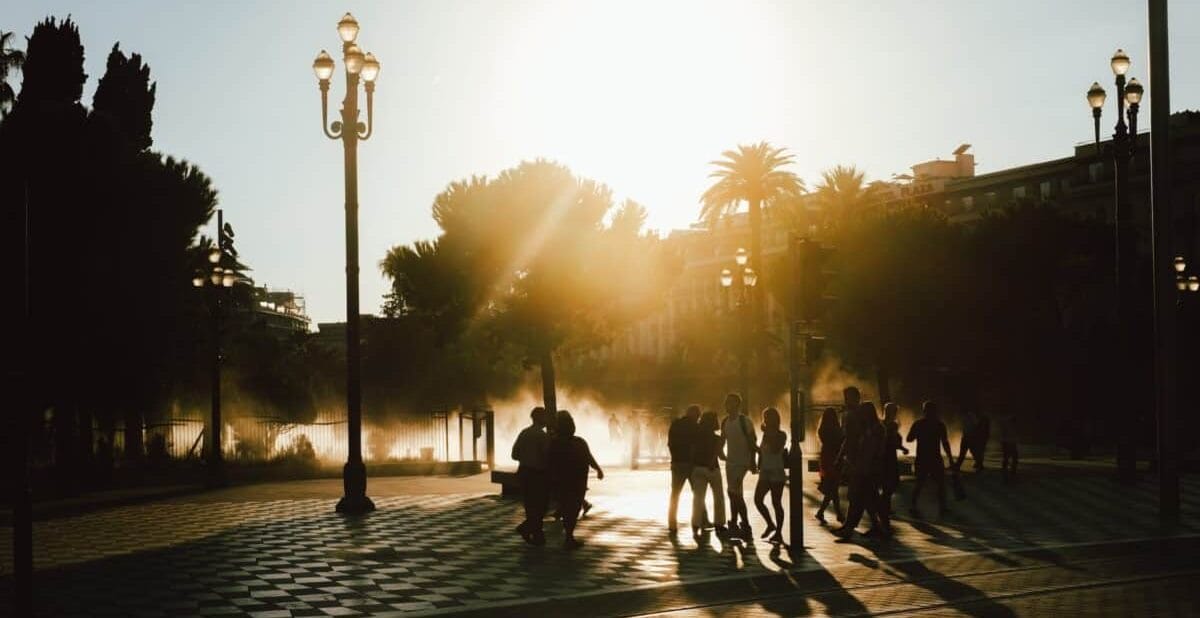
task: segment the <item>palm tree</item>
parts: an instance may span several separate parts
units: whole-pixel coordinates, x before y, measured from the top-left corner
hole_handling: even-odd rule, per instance
[[[747,204],[751,235],[749,264],[757,273],[762,273],[762,247],[761,243],[762,209],[780,199],[803,192],[803,182],[793,173],[782,168],[793,162],[793,156],[784,149],[775,147],[764,141],[751,145],[739,145],[736,150],[722,152],[722,159],[710,162],[716,169],[708,176],[715,180],[701,197],[702,206],[700,216],[712,229],[721,217],[732,215],[743,201]],[[751,294],[752,323],[756,334],[764,316],[761,294]],[[756,336],[757,354],[761,364],[766,358],[765,341]]]
[[[20,69],[24,62],[25,58],[24,52],[11,47],[11,42],[14,36],[14,32],[0,32],[0,117],[6,116],[8,111],[16,100],[16,92],[8,82],[10,72]]]
[[[865,173],[854,166],[838,165],[831,169],[825,170],[822,174],[822,179],[816,190],[823,214],[824,221],[826,228],[835,228],[839,225],[862,214],[864,207],[877,199],[878,195],[877,185],[865,183]]]

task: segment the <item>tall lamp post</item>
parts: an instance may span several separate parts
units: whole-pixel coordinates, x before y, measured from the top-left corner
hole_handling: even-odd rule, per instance
[[[1135,288],[1133,281],[1136,264],[1136,241],[1131,206],[1128,202],[1129,180],[1129,166],[1135,150],[1137,137],[1137,117],[1144,89],[1135,77],[1126,82],[1126,74],[1131,64],[1130,58],[1119,48],[1111,58],[1110,65],[1115,77],[1117,120],[1109,153],[1114,164],[1114,212],[1116,239],[1116,306],[1119,337],[1118,354],[1122,361],[1121,366],[1130,369],[1136,366],[1131,357],[1133,349],[1131,329],[1134,305],[1129,297]],[[1131,434],[1125,432],[1118,435],[1117,454],[1118,476],[1126,480],[1135,476],[1136,447]],[[1107,95],[1098,82],[1094,82],[1086,95],[1093,114],[1097,152],[1100,155],[1100,120]],[[1117,409],[1123,412],[1137,403],[1135,399],[1127,389],[1120,397]]]
[[[746,266],[749,257],[745,249],[739,248],[735,255],[735,263],[741,271],[741,277],[735,277],[730,269],[722,269],[720,276],[720,284],[727,293],[737,284],[738,291],[736,303],[737,317],[739,326],[740,346],[739,380],[744,414],[750,414],[748,365],[753,332],[747,333],[747,324],[753,322],[753,316],[748,314],[752,294],[757,282],[757,274],[753,269]]]
[[[359,142],[370,138],[373,126],[373,95],[380,64],[373,54],[364,54],[356,44],[360,25],[348,12],[337,24],[337,31],[342,42],[345,69],[346,89],[340,113],[341,119],[328,124],[328,91],[335,66],[333,58],[323,49],[311,65],[318,79],[322,106],[322,130],[329,139],[342,140],[344,150],[345,198],[347,345],[347,419],[348,453],[343,473],[344,495],[335,507],[339,513],[360,514],[375,510],[375,505],[366,495],[366,469],[362,458],[361,437],[362,414],[361,403],[359,304],[357,147]],[[367,123],[360,122],[358,97],[360,80],[366,93]]]
[[[223,221],[223,211],[217,210],[218,224],[217,246],[210,251],[207,257],[212,269],[207,272],[197,272],[192,281],[194,288],[206,290],[211,321],[213,353],[211,368],[211,411],[209,437],[208,484],[213,487],[224,486],[227,481],[224,465],[222,444],[221,391],[221,365],[222,361],[221,330],[223,302],[228,300],[230,290],[237,280],[234,269],[221,266],[236,261],[236,252],[233,247],[233,228]]]

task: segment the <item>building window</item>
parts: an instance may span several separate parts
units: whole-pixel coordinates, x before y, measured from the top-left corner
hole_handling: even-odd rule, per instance
[[[974,196],[964,196],[962,199],[962,205],[964,209],[972,209],[974,206]]]
[[[1012,196],[1014,200],[1026,198],[1026,186],[1019,186],[1012,189]]]
[[[1104,162],[1094,162],[1089,164],[1088,169],[1088,177],[1090,182],[1094,183],[1099,182],[1103,174],[1104,168]]]
[[[1049,200],[1052,196],[1052,182],[1048,180],[1046,181],[1042,181],[1039,186],[1039,190],[1040,196],[1042,200]]]
[[[1071,186],[1070,178],[1065,178],[1061,180],[1060,187],[1060,191],[1064,194],[1069,193]]]
[[[988,206],[993,206],[996,204],[997,199],[996,192],[990,192],[985,193],[985,200]]]

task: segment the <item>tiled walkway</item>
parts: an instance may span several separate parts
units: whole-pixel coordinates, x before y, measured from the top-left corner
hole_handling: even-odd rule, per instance
[[[568,597],[726,578],[744,578],[786,570],[831,570],[858,565],[869,568],[946,556],[1156,536],[1155,487],[1147,481],[1133,488],[1113,483],[1105,474],[1047,469],[1029,472],[1019,485],[1004,486],[994,474],[967,479],[970,497],[942,521],[915,520],[901,515],[896,539],[840,543],[806,516],[807,558],[793,566],[786,552],[765,543],[723,543],[717,539],[668,538],[661,520],[664,471],[613,473],[592,499],[598,504],[580,528],[587,545],[574,553],[557,548],[558,524],[548,524],[549,545],[543,548],[526,547],[511,531],[520,518],[520,504],[482,493],[377,497],[378,511],[360,519],[335,515],[332,499],[213,501],[187,498],[113,509],[37,523],[35,530],[37,602],[46,615],[163,616],[196,615],[276,616],[379,615],[506,605],[550,597]],[[1194,478],[1185,485],[1184,522],[1195,522],[1200,511],[1200,484]],[[11,560],[11,529],[4,529],[0,548],[6,562]],[[1200,526],[1190,524],[1175,534],[1200,534]],[[903,490],[896,505],[907,504]]]

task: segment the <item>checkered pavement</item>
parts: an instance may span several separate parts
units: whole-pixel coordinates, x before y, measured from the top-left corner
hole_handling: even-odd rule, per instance
[[[398,615],[517,603],[545,597],[566,597],[719,578],[759,575],[784,569],[841,567],[862,559],[861,542],[870,544],[873,558],[881,561],[1156,536],[1156,490],[1150,483],[1128,488],[1095,474],[1028,474],[1017,485],[1007,486],[993,473],[967,479],[968,501],[951,504],[955,511],[944,519],[919,520],[906,516],[907,490],[895,497],[900,519],[895,540],[839,543],[806,515],[807,558],[797,566],[767,543],[742,544],[667,538],[659,511],[665,499],[657,489],[627,496],[594,495],[597,506],[579,528],[587,546],[573,553],[557,548],[558,524],[548,524],[548,547],[525,547],[512,531],[521,516],[519,503],[484,494],[388,497],[376,499],[378,511],[357,520],[334,514],[331,500],[290,500],[208,503],[179,501],[125,507],[36,523],[35,532],[37,602],[43,613],[53,616],[260,616]],[[1192,523],[1200,513],[1200,478],[1185,481],[1184,520]],[[4,561],[11,561],[11,529],[2,529],[0,547]],[[11,580],[0,575],[0,608],[7,608]],[[1180,533],[1200,534],[1200,527],[1190,523]]]

